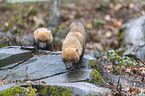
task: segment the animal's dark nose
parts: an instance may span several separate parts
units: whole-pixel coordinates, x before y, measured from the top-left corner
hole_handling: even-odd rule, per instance
[[[44,46],[40,46],[41,49],[42,47],[42,49],[46,47]]]
[[[40,50],[41,49],[45,49],[46,45],[46,43],[44,43],[40,42],[39,45]]]
[[[71,69],[71,66],[66,66],[67,71],[68,70]]]

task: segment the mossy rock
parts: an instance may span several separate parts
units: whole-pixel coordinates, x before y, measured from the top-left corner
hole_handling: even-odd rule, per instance
[[[31,87],[24,88],[19,86],[15,86],[17,87],[11,87],[10,89],[6,89],[6,90],[0,92],[0,96],[36,96],[36,94],[33,88]]]
[[[96,63],[100,63],[98,61],[90,60],[89,61],[89,66],[92,68],[98,70],[96,71],[101,71],[101,66],[97,66],[99,65]]]
[[[7,45],[0,45],[0,48],[9,46]]]
[[[97,67],[96,63],[97,62],[93,60],[89,60],[89,66],[94,69]]]
[[[96,69],[93,73],[92,71],[91,77],[92,75],[92,81],[93,83],[99,81],[97,82],[104,83],[106,82],[104,80],[98,71]]]
[[[105,83],[109,78],[105,76],[109,75],[106,73],[106,71],[100,63],[99,61],[89,60],[89,66],[94,69],[95,69],[91,74],[92,79],[91,82],[94,83],[98,82],[101,83]]]
[[[65,87],[53,86],[46,85],[44,86],[40,86],[38,87],[37,85],[36,89],[38,89],[38,90],[42,96],[73,96],[73,95],[70,89]]]
[[[91,68],[95,69],[95,71],[91,73],[92,79],[93,84],[95,82],[105,83],[105,82],[99,72],[101,71],[101,66],[98,66],[97,61],[91,60],[89,60],[89,64]]]

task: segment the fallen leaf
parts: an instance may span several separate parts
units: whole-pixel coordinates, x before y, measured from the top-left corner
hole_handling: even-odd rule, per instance
[[[133,9],[134,8],[134,4],[132,3],[130,3],[129,6],[130,9]]]
[[[137,89],[135,88],[130,88],[129,92],[131,93]]]
[[[127,73],[131,73],[131,69],[126,69],[125,72]]]
[[[122,6],[121,4],[117,4],[114,8],[115,11],[121,10],[119,9],[123,7]]]
[[[94,28],[93,27],[92,23],[86,23],[88,24],[84,24],[86,28],[90,29]]]
[[[111,16],[109,15],[107,15],[103,18],[107,21],[110,21],[111,20]]]
[[[140,67],[142,68],[139,68],[140,72],[143,74],[145,74],[145,68],[144,67]]]
[[[112,32],[111,31],[107,31],[109,32],[106,32],[105,36],[107,37],[111,37],[112,36]]]
[[[39,14],[38,16],[34,16],[33,19],[36,25],[36,26],[45,25],[45,21],[43,19],[42,15]]]
[[[120,21],[116,21],[112,24],[116,27],[120,27],[122,24],[122,22]]]

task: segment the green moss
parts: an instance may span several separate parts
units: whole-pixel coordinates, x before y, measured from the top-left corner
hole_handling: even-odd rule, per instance
[[[97,67],[96,63],[97,62],[93,60],[89,60],[89,64],[91,68],[95,69]]]
[[[50,86],[43,86],[41,90],[40,89],[40,93],[44,96],[46,95],[48,90]]]
[[[70,89],[69,88],[66,92],[62,93],[62,96],[72,96],[72,93]]]
[[[105,82],[100,74],[96,69],[92,74],[91,74],[93,78],[92,81],[92,82],[96,82],[97,81],[101,83],[105,83]]]
[[[89,64],[91,68],[95,69],[94,72],[91,73],[92,78],[93,77],[92,81],[93,83],[98,81],[98,82],[102,83],[106,83],[105,82],[99,72],[101,71],[101,65],[100,67],[97,63],[97,61],[91,60],[89,60]],[[99,63],[99,62],[98,61],[98,63]]]
[[[29,92],[28,96],[36,96],[36,94],[33,88],[32,87],[28,87]]]
[[[40,92],[42,95],[43,96],[72,96],[73,95],[70,89],[62,87],[55,86],[51,86],[45,85],[47,86],[43,86],[40,91]]]
[[[91,60],[89,60],[89,66],[92,68],[98,70],[96,71],[101,71],[101,70],[100,66],[97,65],[97,61]]]
[[[7,47],[9,45],[2,45],[2,47]]]
[[[7,45],[0,45],[0,48],[9,46]]]
[[[94,96],[90,94],[91,95],[86,95],[89,96]]]
[[[10,89],[3,90],[5,91],[0,92],[0,96],[36,96],[35,91],[31,88],[33,87],[27,87],[27,90],[19,86],[15,87],[11,87]]]
[[[93,27],[95,28],[103,25],[107,22],[105,20],[99,19],[93,19]]]
[[[70,90],[70,89],[60,87],[56,86],[54,86],[50,88],[49,91],[51,94],[50,96],[68,96],[72,96],[72,94]],[[68,94],[69,95],[67,95],[67,94]]]

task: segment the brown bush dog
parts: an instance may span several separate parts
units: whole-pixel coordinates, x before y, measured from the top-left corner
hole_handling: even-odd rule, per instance
[[[36,52],[40,49],[46,50],[53,51],[53,37],[50,29],[49,31],[47,28],[38,28],[38,29],[34,31],[33,36],[34,34],[34,52]]]
[[[76,68],[80,67],[78,65],[81,61],[84,54],[85,48],[86,38],[86,34],[84,26],[79,22],[74,22],[70,24],[69,28],[69,32],[65,38],[65,39],[62,46],[62,60],[65,64],[66,65],[66,69]]]

